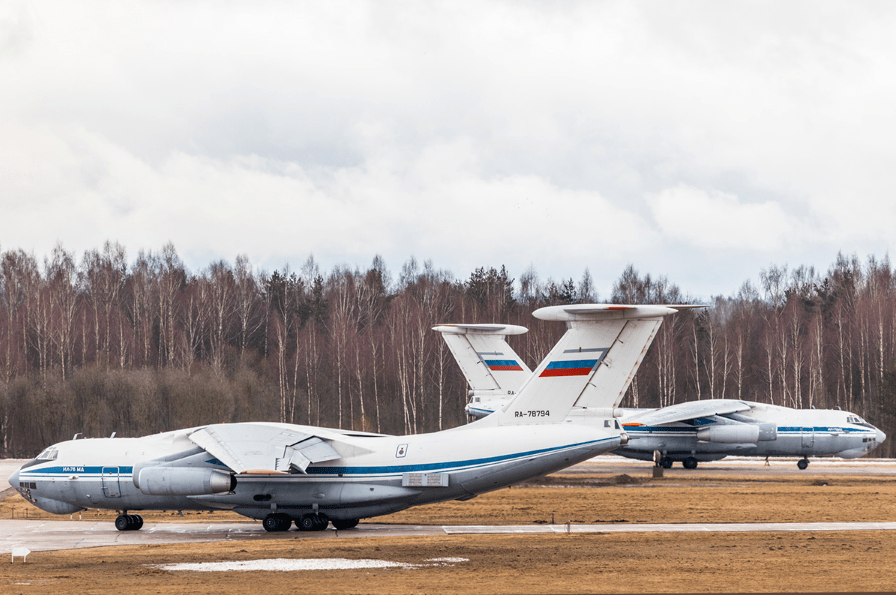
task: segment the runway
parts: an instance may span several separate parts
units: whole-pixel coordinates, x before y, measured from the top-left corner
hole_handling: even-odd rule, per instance
[[[32,552],[76,549],[116,545],[140,545],[284,539],[307,540],[472,534],[518,534],[652,532],[808,532],[896,530],[896,522],[745,523],[679,524],[640,523],[564,524],[433,526],[373,523],[361,523],[356,529],[337,532],[331,528],[322,532],[305,532],[267,533],[257,521],[231,521],[211,523],[146,522],[142,530],[134,532],[118,532],[111,521],[79,521],[77,513],[70,520],[61,515],[56,519],[0,519],[0,553],[10,553],[13,547],[26,547]],[[701,472],[713,475],[825,475],[857,475],[889,477],[896,475],[896,460],[852,460],[818,459],[804,472],[797,472],[794,460],[773,460],[766,467],[764,460],[752,458],[727,458],[721,461],[702,464],[696,471],[678,467],[664,471],[667,477],[686,479],[699,477]],[[613,456],[602,456],[565,470],[562,474],[600,474],[645,476],[651,468],[650,464]],[[0,477],[5,489],[10,474],[22,464],[24,460],[0,460]]]
[[[338,532],[332,529],[321,532],[301,532],[294,530],[284,533],[268,533],[256,522],[241,522],[208,524],[196,523],[147,523],[142,530],[133,532],[118,532],[112,522],[53,520],[0,520],[0,553],[10,553],[13,547],[25,547],[32,552],[76,549],[120,545],[148,545],[276,539],[315,540],[327,539],[346,540],[382,537],[455,535],[462,534],[517,534],[655,532],[805,532],[896,530],[896,522],[832,523],[631,524],[572,524],[568,529],[565,524],[512,526],[423,526],[362,523],[355,529]]]

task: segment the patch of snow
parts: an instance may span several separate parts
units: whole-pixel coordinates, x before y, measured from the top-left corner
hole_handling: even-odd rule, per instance
[[[426,559],[431,565],[419,565],[372,559],[346,559],[338,558],[316,559],[269,559],[245,561],[227,561],[204,563],[186,563],[159,565],[151,566],[167,571],[189,571],[212,572],[243,571],[303,571],[326,570],[364,569],[373,568],[393,568],[412,569],[428,566],[445,565],[449,563],[459,563],[469,561],[465,558],[447,557],[443,558]]]
[[[167,571],[298,571],[378,568],[415,568],[415,565],[380,560],[364,559],[343,559],[339,558],[317,559],[285,559],[281,558],[245,561],[228,561],[204,563],[185,563],[162,565],[155,566]]]

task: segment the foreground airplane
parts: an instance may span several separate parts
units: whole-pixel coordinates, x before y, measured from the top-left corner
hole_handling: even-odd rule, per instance
[[[53,514],[69,514],[89,507],[120,510],[115,526],[120,530],[139,530],[143,519],[127,511],[152,510],[228,510],[261,521],[267,531],[284,531],[294,522],[302,530],[324,530],[330,521],[338,529],[354,527],[362,518],[388,514],[413,506],[448,500],[462,500],[555,471],[623,446],[628,438],[612,415],[612,405],[637,368],[637,362],[610,367],[606,353],[617,334],[608,334],[601,310],[570,315],[563,308],[546,308],[534,313],[542,318],[567,321],[568,330],[536,370],[531,380],[496,414],[456,429],[419,435],[393,436],[288,424],[262,423],[214,424],[139,438],[105,438],[64,441],[48,448],[13,474],[9,483],[34,505]],[[644,317],[656,323],[675,310],[663,307],[631,307],[617,312],[618,317]],[[588,423],[569,423],[568,414],[582,395],[589,395]],[[638,352],[646,348],[644,336],[632,336],[627,345]]]
[[[660,465],[669,469],[675,461],[681,461],[684,467],[692,469],[702,462],[718,460],[730,455],[755,456],[803,456],[797,463],[800,469],[807,469],[810,456],[861,457],[885,441],[885,434],[855,414],[839,410],[796,409],[741,400],[719,399],[685,402],[658,409],[618,408],[627,384],[612,405],[630,439],[628,444],[616,450],[617,455],[653,462],[658,452]],[[505,336],[525,333],[527,328],[510,325],[443,325],[433,328],[441,332],[470,385],[470,399],[465,411],[472,417],[481,418],[501,409],[533,374],[505,340]],[[568,415],[568,421],[582,423],[587,419],[587,402],[579,399]],[[638,326],[655,334],[660,321],[655,322],[629,321],[627,326]],[[612,350],[603,357],[606,364],[615,365],[619,355]],[[638,344],[642,358],[653,337]],[[621,333],[618,341],[625,341]]]

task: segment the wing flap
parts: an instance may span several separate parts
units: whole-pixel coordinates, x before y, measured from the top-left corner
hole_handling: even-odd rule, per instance
[[[189,435],[190,440],[207,451],[228,467],[238,473],[254,472],[287,473],[292,466],[303,472],[312,463],[340,458],[334,448],[318,437],[308,434],[267,425],[247,424],[219,424],[202,428]]]

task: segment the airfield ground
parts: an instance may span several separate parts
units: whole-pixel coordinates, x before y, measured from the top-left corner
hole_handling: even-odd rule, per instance
[[[0,592],[5,593],[505,593],[617,593],[896,592],[896,531],[704,532],[611,533],[607,532],[479,535],[376,536],[330,530],[324,533],[253,534],[253,538],[198,544],[157,544],[33,552],[25,563],[0,563]],[[472,500],[420,507],[371,521],[389,524],[543,526],[552,522],[577,524],[795,522],[896,522],[896,464],[849,463],[838,467],[815,463],[802,473],[791,462],[766,468],[759,462],[706,464],[694,471],[668,469],[662,479],[652,479],[650,466],[598,459],[537,482],[484,495]],[[401,565],[388,568],[332,569],[304,571],[171,571],[158,567],[166,564],[285,559],[281,566],[300,559],[376,560]],[[222,513],[178,514],[145,514],[146,522],[247,523],[243,518]],[[0,518],[23,517],[26,503],[15,494],[0,502]],[[109,514],[89,511],[82,518],[113,519]],[[42,516],[64,526],[69,516]]]

